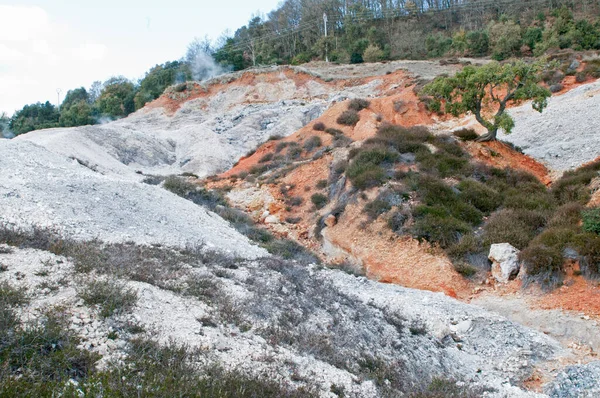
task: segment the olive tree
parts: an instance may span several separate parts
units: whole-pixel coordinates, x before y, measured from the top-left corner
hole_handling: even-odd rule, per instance
[[[540,73],[546,66],[546,62],[543,60],[532,63],[517,61],[505,63],[492,62],[483,66],[467,66],[455,75],[450,77],[439,77],[424,87],[423,94],[430,96],[431,106],[456,117],[472,111],[477,121],[487,129],[487,133],[479,137],[477,141],[492,141],[496,139],[497,131],[502,128],[507,134],[511,132],[514,126],[514,121],[510,115],[505,112],[508,105],[516,105],[531,99],[533,108],[541,113],[547,105],[547,100],[551,95],[549,90],[539,85]]]

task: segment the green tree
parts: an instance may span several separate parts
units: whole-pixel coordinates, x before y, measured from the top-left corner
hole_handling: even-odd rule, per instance
[[[87,101],[81,99],[76,102],[72,103],[67,107],[62,107],[60,112],[59,125],[65,127],[70,127],[94,124],[95,120],[92,107]]]
[[[11,119],[9,127],[15,135],[23,134],[35,130],[39,129],[57,127],[58,125],[60,115],[56,107],[48,101],[44,103],[39,103],[24,106],[21,110],[16,112]]]
[[[147,103],[159,97],[167,87],[179,82],[184,82],[192,78],[189,66],[185,62],[176,61],[172,62],[167,62],[161,65],[157,65],[148,71],[145,76],[140,82],[138,91],[135,95],[134,100],[136,110],[141,108]]]
[[[95,104],[98,111],[103,117],[116,118],[127,116],[135,110],[134,97],[136,93],[136,88],[134,84],[124,77],[120,76],[121,77],[112,77],[104,83],[103,88]]]
[[[452,77],[439,77],[424,87],[423,93],[432,97],[434,105],[453,115],[457,117],[471,111],[475,116],[477,121],[487,129],[487,134],[480,137],[478,141],[491,141],[496,139],[498,129],[503,129],[508,135],[514,126],[514,120],[505,112],[507,105],[515,105],[527,100],[532,100],[532,107],[540,113],[547,105],[547,99],[552,95],[549,91],[538,84],[540,80],[539,74],[545,67],[545,60],[529,64],[522,61],[518,61],[502,64],[494,62],[478,67],[468,66]]]
[[[61,110],[66,108],[67,109],[72,105],[81,101],[89,102],[90,98],[88,93],[84,86],[76,89],[70,90],[68,91],[66,96],[61,105]]]

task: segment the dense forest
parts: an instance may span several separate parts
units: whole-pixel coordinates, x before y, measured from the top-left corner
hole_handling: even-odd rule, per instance
[[[154,66],[140,81],[133,82],[123,77],[113,77],[103,83],[97,81],[88,89],[82,87],[69,91],[59,108],[48,102],[27,105],[11,117],[0,115],[0,132],[6,136],[22,134],[39,128],[79,126],[124,117],[161,95],[165,88],[175,83],[212,76],[219,67],[212,62],[196,62],[200,58],[210,55],[223,68],[241,70],[254,66],[280,64],[300,64],[315,60],[326,60],[339,63],[355,63],[402,59],[420,59],[463,56],[480,57],[490,56],[497,60],[525,56],[539,56],[561,49],[569,48],[578,51],[600,49],[600,0],[527,0],[523,1],[505,0],[286,0],[265,16],[253,16],[246,26],[239,28],[231,37],[223,36],[214,45],[207,40],[194,40],[183,59]]]

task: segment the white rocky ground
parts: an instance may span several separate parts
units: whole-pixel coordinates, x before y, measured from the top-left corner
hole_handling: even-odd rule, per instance
[[[155,243],[176,246],[203,242],[208,246],[228,251],[234,254],[250,258],[264,255],[265,251],[253,245],[218,216],[159,187],[97,173],[73,160],[25,140],[0,140],[0,224],[27,230],[33,226],[52,229],[66,236],[83,240],[97,239],[109,242],[131,241],[149,244]]]
[[[187,296],[147,283],[128,281],[126,285],[138,293],[138,300],[132,312],[104,319],[98,316],[98,309],[86,307],[77,295],[92,278],[107,278],[96,274],[77,274],[70,259],[33,249],[11,249],[0,255],[5,271],[0,273],[0,279],[29,292],[33,299],[22,316],[32,318],[49,305],[64,305],[71,317],[72,327],[83,339],[82,346],[105,356],[101,366],[109,360],[121,358],[127,346],[127,333],[120,326],[126,321],[138,323],[151,335],[163,342],[173,341],[202,349],[225,366],[239,368],[256,375],[266,371],[289,383],[319,385],[322,396],[335,397],[330,391],[331,384],[344,387],[347,397],[377,397],[383,395],[372,381],[362,376],[358,365],[364,358],[374,358],[391,376],[391,383],[422,384],[434,375],[453,377],[490,390],[485,396],[502,397],[537,396],[513,386],[528,376],[535,364],[552,359],[562,351],[553,339],[474,306],[463,304],[441,294],[382,284],[336,271],[266,259],[238,262],[236,267],[225,268],[222,259],[193,264],[178,274],[179,283],[192,275],[213,282],[220,292],[210,300]],[[111,339],[107,335],[115,330],[119,337]]]
[[[573,169],[600,156],[600,123],[599,119],[600,99],[600,80],[578,87],[563,94],[550,98],[548,107],[541,114],[534,110],[529,103],[510,110],[510,114],[514,117],[516,125],[511,135],[500,134],[499,138],[510,142],[522,148],[525,153],[545,163],[551,170],[562,171]]]

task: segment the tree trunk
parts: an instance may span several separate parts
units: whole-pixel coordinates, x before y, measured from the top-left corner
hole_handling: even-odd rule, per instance
[[[496,139],[497,131],[496,127],[495,129],[488,129],[488,132],[485,134],[476,139],[477,142],[486,142],[495,141]]]

